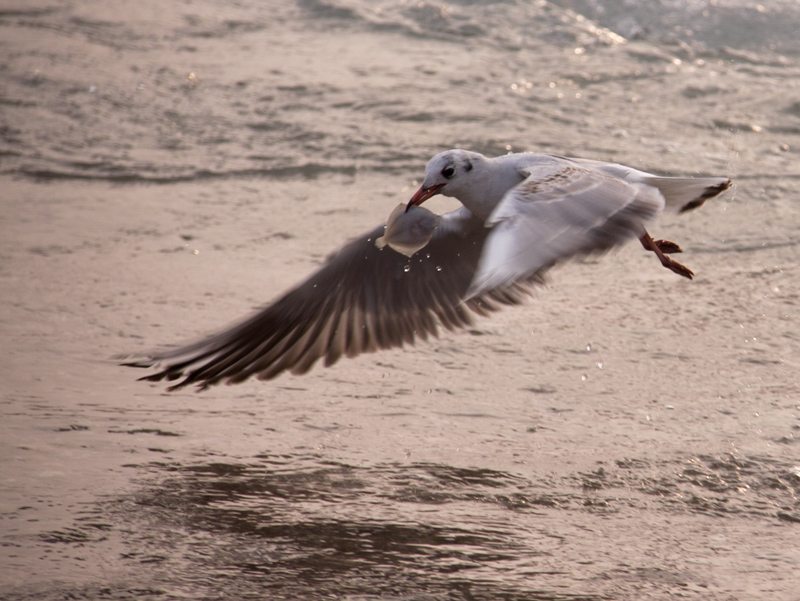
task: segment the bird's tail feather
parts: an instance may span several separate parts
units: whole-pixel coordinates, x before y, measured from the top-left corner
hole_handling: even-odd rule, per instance
[[[666,209],[682,213],[700,207],[707,200],[720,194],[731,186],[731,179],[720,177],[686,178],[674,177],[663,177],[653,176],[643,180],[646,184],[656,187],[664,196],[666,203]]]

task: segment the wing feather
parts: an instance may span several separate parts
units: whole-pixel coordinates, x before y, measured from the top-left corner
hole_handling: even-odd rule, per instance
[[[248,319],[217,334],[183,347],[149,354],[126,364],[141,367],[161,367],[160,371],[143,377],[148,381],[180,380],[169,389],[195,384],[203,388],[222,382],[235,383],[256,376],[260,379],[270,379],[286,371],[305,373],[320,359],[329,366],[342,357],[403,345],[438,335],[439,326],[449,330],[470,326],[473,314],[483,315],[507,305],[518,304],[541,279],[541,274],[533,274],[525,281],[511,282],[506,289],[491,290],[464,302],[465,294],[474,276],[489,230],[464,207],[444,215],[429,245],[409,258],[389,248],[378,249],[373,241],[383,233],[384,226],[376,228],[343,247],[306,280]]]
[[[491,229],[473,282],[466,297],[481,296],[494,289],[506,291],[513,282],[522,281],[556,264],[577,256],[604,252],[644,233],[644,225],[664,210],[664,198],[657,188],[639,183],[632,183],[566,159],[549,157],[547,161],[527,166],[523,172],[527,179],[507,193],[489,217],[487,224]]]

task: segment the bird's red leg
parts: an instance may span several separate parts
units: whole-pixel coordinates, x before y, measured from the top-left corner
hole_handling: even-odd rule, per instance
[[[645,249],[654,252],[663,266],[684,277],[692,279],[694,275],[692,271],[683,265],[666,256],[666,254],[681,252],[680,246],[672,242],[664,240],[654,241],[650,235],[645,231],[644,235],[640,237],[640,241]]]

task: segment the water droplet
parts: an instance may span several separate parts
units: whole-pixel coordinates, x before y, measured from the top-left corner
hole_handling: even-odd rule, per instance
[[[408,263],[407,266],[406,264],[403,269],[407,274],[410,271],[411,267]]]
[[[604,365],[603,362],[598,362],[597,361],[596,366],[598,369],[603,369]]]
[[[580,376],[582,381],[587,381],[588,379],[588,375],[584,374]]]
[[[591,353],[592,347],[590,343],[587,343],[586,347],[586,351]]]
[[[437,272],[441,272],[442,271],[442,267],[440,266],[436,266],[436,268],[435,268]]]

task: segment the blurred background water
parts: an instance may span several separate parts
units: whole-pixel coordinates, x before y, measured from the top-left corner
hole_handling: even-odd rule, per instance
[[[185,0],[174,2],[6,0],[0,7],[0,296],[2,303],[2,476],[0,594],[4,599],[643,599],[679,595],[697,599],[793,598],[800,585],[796,536],[800,479],[796,459],[797,282],[796,278],[800,128],[800,4],[791,0],[547,1]],[[601,425],[560,437],[579,401],[643,418],[651,370],[630,354],[614,389],[589,394],[563,375],[604,369],[583,337],[572,351],[544,346],[545,353],[524,398],[496,398],[490,372],[456,373],[448,386],[429,386],[428,366],[409,373],[423,384],[393,381],[391,396],[366,376],[345,372],[219,392],[165,396],[100,359],[205,331],[235,317],[234,298],[263,303],[256,288],[217,290],[211,299],[187,282],[188,251],[218,235],[217,250],[253,252],[232,265],[212,254],[203,268],[206,281],[224,269],[249,282],[263,256],[285,256],[294,280],[361,226],[359,211],[380,216],[409,194],[430,155],[454,146],[490,153],[538,150],[621,162],[662,173],[730,175],[740,184],[730,203],[740,217],[723,235],[707,235],[723,213],[675,227],[696,242],[697,255],[727,266],[729,289],[697,288],[709,307],[729,319],[722,332],[741,326],[747,350],[723,337],[713,347],[729,360],[708,376],[697,366],[713,352],[679,349],[656,356],[690,375],[686,398],[723,399],[709,434],[703,413],[685,413],[661,434],[624,431]],[[524,372],[526,356],[478,329],[469,340],[439,347],[432,356],[443,368],[479,357],[479,342]],[[731,442],[739,428],[763,432],[764,454],[742,457]],[[764,311],[781,329],[759,342],[743,317]],[[667,453],[688,422],[699,430],[689,438],[707,452]],[[624,449],[598,467],[592,449],[604,435]],[[633,311],[623,319],[640,342],[654,329]],[[772,407],[770,426],[751,424],[753,410],[745,401]],[[292,258],[314,234],[323,244],[306,259]],[[145,273],[164,263],[162,278],[142,292]],[[665,346],[678,335],[666,320],[659,322]],[[344,231],[335,211],[351,214],[358,227]],[[591,306],[594,283],[576,283]],[[693,332],[704,332],[709,318],[694,315]],[[627,300],[645,303],[648,294],[635,287]],[[555,456],[565,469],[535,468]],[[481,395],[456,386],[473,377]],[[542,320],[560,323],[554,302]],[[736,294],[756,282],[759,297]]]
[[[129,4],[110,1],[7,4],[3,17],[2,173],[41,178],[88,178],[114,181],[166,183],[198,178],[307,176],[364,169],[406,174],[420,172],[420,158],[454,144],[495,152],[530,148],[592,152],[616,153],[620,135],[661,137],[660,145],[673,142],[669,127],[694,127],[723,158],[730,143],[726,126],[748,126],[746,105],[764,100],[743,89],[747,77],[794,75],[800,19],[794,2],[604,2],[600,1],[526,2],[308,2],[179,2],[167,8],[153,3]],[[686,105],[686,114],[659,124],[638,120],[634,97],[641,103],[669,102]],[[787,119],[796,125],[796,107],[786,98]]]

